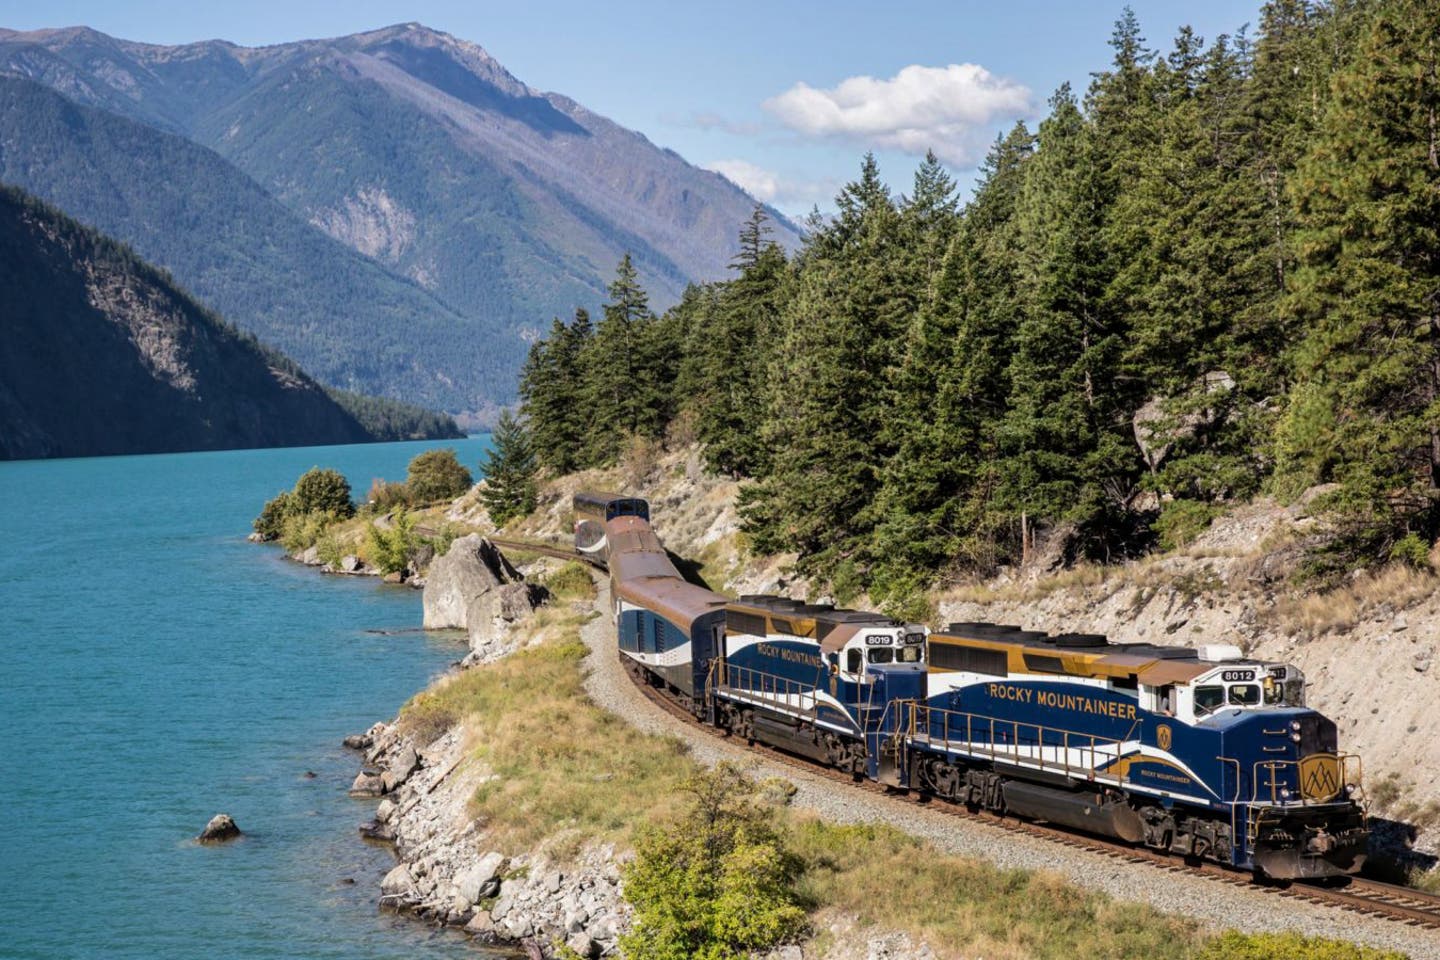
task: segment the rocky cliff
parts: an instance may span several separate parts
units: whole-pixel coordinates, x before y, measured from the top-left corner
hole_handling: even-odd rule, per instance
[[[129,250],[14,189],[0,187],[0,327],[0,458],[12,459],[359,442],[371,437],[294,363],[225,324]]]

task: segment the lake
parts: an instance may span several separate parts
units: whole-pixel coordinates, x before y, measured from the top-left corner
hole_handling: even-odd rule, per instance
[[[463,637],[422,634],[420,592],[368,578],[329,577],[285,560],[277,547],[246,543],[250,521],[268,499],[314,465],[339,468],[362,497],[374,477],[403,480],[409,458],[431,447],[452,446],[475,474],[489,437],[468,440],[0,463],[0,493],[9,510],[0,538],[0,637],[5,657],[0,713],[7,749],[5,828],[1,837],[0,958],[383,958],[492,956],[460,936],[377,912],[378,882],[394,861],[387,850],[363,844],[355,830],[376,805],[346,796],[359,760],[340,740],[394,714],[403,702],[464,653]],[[192,839],[217,811],[232,814],[247,836],[229,845],[202,848]]]

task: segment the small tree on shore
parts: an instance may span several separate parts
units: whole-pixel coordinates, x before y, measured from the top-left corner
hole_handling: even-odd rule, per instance
[[[423,452],[411,460],[408,466],[406,484],[409,498],[412,503],[423,503],[440,500],[451,500],[464,494],[473,484],[472,474],[460,463],[453,447]]]
[[[624,869],[624,896],[635,908],[634,929],[621,940],[626,955],[634,960],[677,960],[682,957],[727,960],[758,954],[802,932],[806,919],[793,890],[800,864],[785,848],[766,811],[755,800],[755,784],[732,764],[724,763],[689,780],[684,787],[693,799],[687,816],[666,828],[653,828],[637,842],[636,858]]]
[[[523,423],[505,410],[497,423],[492,438],[493,445],[481,467],[486,479],[481,496],[495,524],[500,527],[515,517],[523,516],[534,510],[536,499],[536,459],[529,432]]]
[[[301,515],[316,512],[329,513],[340,519],[351,517],[355,511],[351,498],[351,487],[344,475],[333,469],[314,467],[301,476],[295,486],[287,507],[288,512]]]

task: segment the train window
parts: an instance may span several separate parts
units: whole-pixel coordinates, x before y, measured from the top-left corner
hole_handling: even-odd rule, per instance
[[[1258,704],[1261,699],[1261,691],[1258,684],[1237,684],[1229,687],[1229,703],[1233,705],[1246,706]]]
[[[1274,681],[1267,676],[1263,685],[1264,701],[1267,706],[1281,704],[1283,697],[1283,685]]]
[[[1224,704],[1225,689],[1221,686],[1204,686],[1195,688],[1194,695],[1195,713],[1199,715],[1212,712]]]
[[[868,659],[871,664],[884,664],[893,662],[894,652],[891,648],[875,648],[868,651]]]
[[[903,663],[917,663],[921,661],[922,648],[919,646],[912,645],[903,647],[899,650],[899,661]]]
[[[847,657],[847,672],[854,674],[860,673],[863,668],[863,660],[864,652],[859,649],[849,649]]]

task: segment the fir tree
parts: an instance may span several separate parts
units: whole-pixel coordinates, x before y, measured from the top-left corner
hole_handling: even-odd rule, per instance
[[[524,424],[507,411],[503,411],[492,434],[492,445],[480,467],[486,481],[481,491],[481,498],[496,526],[503,526],[511,519],[529,514],[535,509],[536,491],[536,462],[530,435]]]

